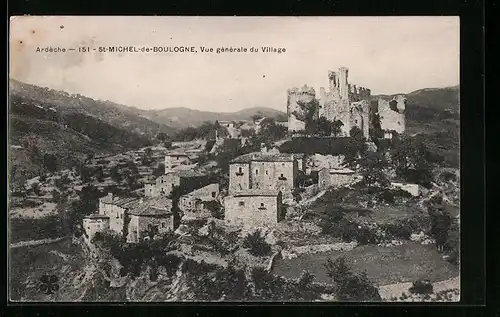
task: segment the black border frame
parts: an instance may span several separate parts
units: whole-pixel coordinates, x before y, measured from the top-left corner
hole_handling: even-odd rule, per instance
[[[223,311],[249,313],[262,313],[264,306],[274,307],[286,307],[286,314],[294,313],[302,315],[314,313],[324,314],[354,312],[354,307],[363,309],[365,314],[376,316],[376,310],[381,309],[385,312],[394,310],[409,315],[418,307],[418,315],[427,314],[442,314],[446,311],[462,309],[468,306],[484,306],[486,301],[485,278],[485,245],[480,241],[485,241],[485,182],[485,143],[484,124],[485,112],[484,104],[485,96],[484,85],[485,71],[484,42],[485,4],[480,0],[469,0],[455,1],[451,0],[390,1],[356,1],[326,0],[314,2],[269,2],[259,8],[260,3],[250,2],[238,2],[224,3],[220,1],[205,2],[205,5],[190,1],[150,5],[143,1],[138,6],[137,2],[113,1],[97,1],[94,5],[89,1],[53,1],[49,3],[38,0],[9,1],[7,25],[11,15],[221,15],[277,15],[359,16],[444,15],[460,15],[460,54],[461,134],[461,236],[462,246],[461,281],[461,303],[427,304],[400,304],[322,303],[300,304],[296,303],[200,304],[193,303],[177,304],[100,303],[78,304],[71,303],[51,304],[22,304],[8,303],[8,316],[41,315],[66,315],[74,313],[106,315],[110,313],[109,307],[133,312],[150,313],[174,312],[178,315],[199,315],[203,313],[218,315]],[[473,316],[481,316],[483,311],[472,312],[468,307],[462,313],[471,312]],[[488,296],[490,304],[498,301],[496,297]],[[5,287],[2,291],[3,299],[8,297]],[[7,275],[2,275],[3,281],[7,282]]]

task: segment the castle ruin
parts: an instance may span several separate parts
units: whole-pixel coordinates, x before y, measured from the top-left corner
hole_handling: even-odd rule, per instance
[[[337,71],[328,71],[328,78],[329,85],[328,90],[321,86],[318,101],[317,117],[325,117],[329,122],[341,121],[343,125],[339,136],[349,136],[352,128],[356,126],[362,131],[365,138],[368,138],[372,123],[372,115],[379,114],[381,129],[388,135],[389,131],[404,132],[405,126],[404,114],[405,104],[405,100],[404,96],[400,96],[390,101],[380,99],[372,107],[371,102],[372,97],[370,89],[350,84],[348,78],[348,68],[344,67],[340,67]],[[305,129],[305,123],[301,118],[300,113],[302,109],[299,104],[312,104],[311,101],[316,100],[316,96],[314,88],[305,85],[301,88],[292,88],[287,91],[288,99],[287,98],[288,128],[289,132],[297,132]]]

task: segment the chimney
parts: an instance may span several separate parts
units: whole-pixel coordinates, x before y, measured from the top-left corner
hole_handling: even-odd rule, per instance
[[[267,148],[265,144],[266,143],[261,143],[261,153],[267,153]]]

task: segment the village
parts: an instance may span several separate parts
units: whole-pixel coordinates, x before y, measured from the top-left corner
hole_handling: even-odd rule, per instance
[[[313,272],[318,283],[325,284],[329,278],[323,267],[327,257],[352,254],[354,267],[368,271],[368,276],[374,279],[382,300],[435,300],[442,297],[457,299],[459,283],[457,269],[447,261],[453,256],[440,245],[436,247],[438,236],[429,235],[427,211],[436,201],[452,211],[454,224],[459,222],[458,194],[448,179],[458,185],[458,171],[449,169],[436,169],[431,176],[438,179],[448,176],[447,180],[438,183],[431,179],[431,186],[401,176],[390,167],[396,165],[393,145],[405,138],[405,96],[373,100],[369,89],[348,83],[348,68],[328,72],[328,91],[321,87],[318,98],[313,87],[289,88],[286,101],[288,121],[282,122],[260,116],[252,120],[218,121],[212,138],[169,142],[113,156],[93,156],[87,160],[86,167],[101,176],[89,181],[100,194],[94,211],[83,216],[77,225],[82,235],[73,238],[83,242],[92,258],[103,257],[102,243],[107,235],[120,238],[127,244],[136,245],[169,237],[178,247],[164,252],[185,257],[200,263],[224,267],[235,264],[246,267],[260,267],[271,273],[291,279],[302,277],[303,271]],[[73,171],[67,171],[60,178],[68,180],[65,189],[71,188],[69,198],[77,200],[77,192],[85,186]],[[435,283],[433,295],[409,295],[413,282],[429,281]],[[43,181],[38,178],[39,190],[49,193],[57,179],[50,175]],[[415,158],[407,153],[405,169],[420,173]],[[115,183],[122,183],[124,170],[137,176],[120,190]],[[323,288],[321,300],[335,300]],[[278,137],[270,136],[268,131],[283,131]]]

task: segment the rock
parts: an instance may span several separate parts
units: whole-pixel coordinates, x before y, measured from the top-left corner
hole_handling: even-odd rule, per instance
[[[425,239],[425,235],[423,231],[419,231],[421,232],[417,234],[412,233],[410,239],[411,241],[415,241],[417,242],[421,241]]]
[[[175,234],[182,235],[180,234],[185,234],[189,232],[188,229],[189,228],[185,225],[182,225],[182,224],[175,230]]]
[[[209,233],[209,226],[208,224],[204,226],[198,230],[198,235],[203,236],[207,236]]]

